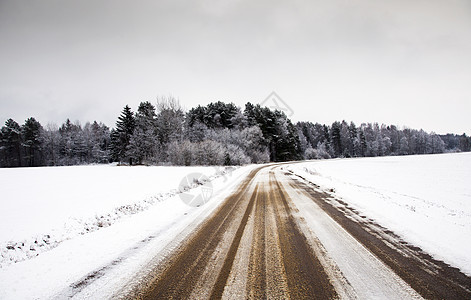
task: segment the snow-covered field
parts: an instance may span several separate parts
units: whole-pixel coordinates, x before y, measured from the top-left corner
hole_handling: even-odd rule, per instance
[[[199,222],[215,208],[237,182],[243,178],[254,166],[227,169],[220,167],[132,167],[109,165],[94,166],[0,169],[0,180],[2,187],[0,206],[0,299],[36,299],[73,296],[79,291],[71,287],[95,271],[129,260],[112,275],[111,271],[106,272],[107,282],[114,280],[116,285],[108,284],[107,288],[112,290],[131,278],[131,274],[147,263],[149,258],[139,252],[147,247],[153,247],[148,255],[155,255],[158,249],[162,249],[190,224]],[[185,204],[182,199],[186,200],[193,195],[197,196],[204,192],[209,202],[200,207]],[[205,185],[199,185],[187,180],[194,173],[199,181],[210,180]],[[103,295],[112,294],[101,286]],[[191,185],[192,190],[180,192]],[[96,296],[96,290],[90,293]]]
[[[291,165],[287,168],[304,177],[327,191],[334,189],[334,196],[341,199],[360,212],[385,227],[389,228],[409,242],[420,247],[437,258],[459,268],[470,276],[471,274],[471,153],[392,157],[342,159],[306,162]]]
[[[248,166],[231,170],[215,167],[120,167],[112,165],[64,167],[0,169],[1,194],[0,199],[0,299],[33,299],[106,297],[133,279],[137,271],[148,266],[159,251],[165,251],[180,234],[204,220],[233,189],[255,166]],[[471,153],[456,154],[328,160],[290,164],[285,167],[328,190],[334,189],[334,196],[342,199],[365,215],[402,236],[405,240],[422,248],[434,256],[471,274],[471,158]],[[200,207],[185,204],[182,200],[188,200],[188,195],[202,195],[208,192],[209,185],[198,185],[186,180],[187,176],[194,173],[206,175],[210,181],[212,196],[209,202]],[[190,191],[181,193],[180,188],[194,185]]]

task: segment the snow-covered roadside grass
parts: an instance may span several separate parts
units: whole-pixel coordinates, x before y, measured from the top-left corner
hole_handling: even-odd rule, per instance
[[[235,169],[230,173],[218,176],[212,180],[213,195],[209,202],[200,207],[192,207],[184,204],[178,195],[171,195],[163,201],[157,202],[140,212],[119,219],[111,226],[82,235],[78,235],[64,241],[54,248],[36,257],[0,268],[0,299],[42,299],[75,297],[80,298],[92,297],[98,299],[107,298],[135,278],[137,272],[146,268],[155,256],[162,251],[182,232],[204,220],[255,166],[247,166]],[[108,176],[115,178],[123,171],[128,180],[135,180],[136,184],[129,184],[121,191],[135,197],[126,199],[123,195],[114,194],[121,199],[104,205],[104,211],[135,199],[135,203],[147,193],[148,197],[166,190],[177,189],[181,179],[190,173],[199,172],[210,175],[219,172],[223,168],[207,167],[132,167],[95,166],[97,167],[75,167],[84,169],[78,173],[100,173],[100,169],[110,168],[114,170],[109,172]],[[95,205],[100,198],[85,203],[93,207],[86,210],[96,215],[99,205]],[[55,210],[58,219],[68,210]],[[66,189],[60,189],[63,198],[70,194]],[[143,183],[138,183],[140,179],[153,185],[149,188]],[[79,190],[73,201],[81,200]],[[98,180],[99,174],[91,176]],[[9,224],[12,231],[15,224]],[[104,192],[98,188],[97,194]],[[102,170],[101,176],[108,172]],[[146,190],[133,190],[140,188]],[[35,212],[29,212],[32,216]]]
[[[471,275],[471,152],[455,154],[346,159],[312,161],[290,165],[286,168],[319,186],[323,191],[332,192],[332,196],[347,203],[364,215],[400,235],[405,241],[418,246],[435,257],[452,265]]]
[[[0,202],[0,267],[28,259],[56,247],[62,242],[109,226],[126,216],[141,212],[181,192],[179,185],[181,180],[190,173],[200,173],[206,175],[210,181],[219,176],[229,176],[228,172],[234,170],[220,167],[147,167],[141,166],[131,167],[111,165],[88,166],[0,169],[0,180],[2,187]],[[198,184],[193,183],[192,188]]]

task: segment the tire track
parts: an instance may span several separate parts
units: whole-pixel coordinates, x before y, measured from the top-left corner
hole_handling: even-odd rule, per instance
[[[253,235],[255,238],[252,244],[248,274],[247,291],[248,298],[255,299],[265,299],[267,295],[266,292],[266,273],[265,239],[266,221],[265,223],[266,213],[265,215],[266,195],[264,192],[260,192],[257,199],[255,210],[255,221]],[[259,189],[263,191],[265,187],[261,183],[262,187]]]
[[[158,265],[140,291],[129,297],[145,299],[320,299],[385,297],[401,299],[421,298],[413,289],[426,298],[437,299],[449,298],[458,299],[470,298],[470,278],[450,267],[429,258],[414,247],[394,240],[386,229],[378,231],[379,226],[370,226],[354,216],[354,211],[330,203],[329,196],[313,189],[310,185],[295,180],[278,171],[275,164],[254,170],[232,195],[226,199],[214,213],[204,222],[162,263]]]
[[[338,297],[336,292],[319,260],[313,253],[305,237],[298,228],[290,210],[284,190],[277,181],[273,172],[270,172],[270,197],[273,201],[276,219],[279,226],[279,235],[283,258],[290,296],[294,299],[333,299]]]
[[[341,201],[328,200],[331,196],[317,190],[312,186],[303,181],[295,180],[289,177],[288,182],[290,187],[306,195],[352,236],[391,269],[424,298],[431,299],[471,299],[471,277],[465,275],[459,270],[433,258],[419,248],[404,242],[396,235],[390,231],[378,225],[363,220],[357,212]]]
[[[221,298],[229,276],[241,239],[249,217],[249,215],[252,210],[257,193],[258,185],[257,185],[250,199],[250,201],[241,221],[241,223],[237,231],[228,253],[216,282],[213,290],[211,294],[211,299],[217,299]]]
[[[230,196],[218,210],[191,235],[187,241],[160,270],[155,270],[156,274],[152,280],[146,284],[138,297],[142,299],[162,299],[189,298],[200,277],[205,269],[223,237],[224,233],[236,222],[235,216],[240,215],[236,212],[243,210],[247,215],[250,210],[246,207],[250,204],[246,201],[246,190],[250,188],[252,181],[259,169],[250,172],[247,180],[241,185],[237,192]]]
[[[288,281],[286,276],[281,245],[280,246],[279,225],[277,222],[273,198],[268,197],[268,202],[266,207],[267,211],[266,226],[266,252],[267,294],[273,299],[289,299],[289,294]]]
[[[313,299],[332,299],[338,297],[320,263],[313,253],[306,238],[298,228],[287,201],[285,194],[276,180],[273,173],[269,174],[267,166],[254,171],[232,196],[228,197],[218,210],[194,232],[164,264],[157,269],[149,282],[144,286],[138,298],[147,299],[184,299],[189,298],[208,299],[230,298],[228,291],[245,289],[245,299]],[[246,274],[241,274],[239,267],[243,269]]]

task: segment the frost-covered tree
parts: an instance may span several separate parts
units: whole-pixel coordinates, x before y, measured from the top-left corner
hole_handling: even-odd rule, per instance
[[[126,152],[127,156],[131,158],[139,164],[144,162],[149,163],[158,162],[158,157],[160,145],[158,138],[157,123],[155,108],[150,102],[141,102],[135,116],[135,128],[129,142]]]
[[[214,140],[226,146],[226,157],[233,165],[235,161],[242,161],[240,158],[239,149],[249,158],[247,163],[251,162],[256,163],[269,162],[269,156],[267,148],[264,144],[263,134],[258,126],[253,126],[243,129],[219,129],[207,130],[206,139]],[[236,151],[234,154],[232,150]]]
[[[188,166],[192,165],[194,160],[193,155],[193,151],[194,144],[188,140],[182,141],[174,141],[169,143],[168,148],[168,161],[173,165]]]
[[[91,149],[91,154],[92,160],[89,162],[98,163],[106,163],[110,161],[110,146],[111,142],[110,135],[110,130],[105,124],[94,121],[93,124],[87,123],[84,129],[90,132],[92,148]]]
[[[59,129],[60,138],[59,143],[59,152],[60,156],[59,163],[61,165],[76,165],[80,163],[80,159],[83,149],[80,147],[83,146],[82,135],[82,129],[79,123],[74,124],[68,119],[62,125]]]
[[[405,136],[403,136],[400,141],[400,145],[399,152],[400,155],[405,155],[409,154],[409,149],[410,149],[409,145],[408,140]]]
[[[269,162],[269,158],[270,160],[268,149],[265,145],[263,134],[261,130],[258,126],[251,126],[244,129],[240,131],[239,140],[241,142],[238,146],[243,149],[245,153],[249,156],[252,163],[262,163]]]
[[[233,144],[228,144],[230,145],[227,145],[225,150],[224,165],[242,165],[247,164],[251,162],[251,158],[238,146]]]
[[[428,153],[434,154],[437,153],[441,153],[445,152],[445,144],[443,140],[438,135],[433,132],[430,135],[430,137],[428,145]]]
[[[317,150],[316,158],[323,159],[327,159],[331,158],[331,151],[329,151],[329,146],[325,143],[327,142],[321,142],[323,143],[319,143],[316,150]]]
[[[206,140],[201,142],[194,144],[193,151],[193,165],[224,165],[226,154],[224,145],[216,141]]]
[[[42,149],[44,160],[45,165],[50,166],[55,166],[60,165],[60,141],[61,137],[59,133],[59,127],[55,124],[50,123],[46,125],[43,131],[42,140],[43,141],[42,145]]]
[[[167,160],[166,153],[169,154],[168,150],[167,145],[174,141],[182,141],[184,133],[185,115],[183,109],[180,104],[178,100],[173,97],[161,97],[157,103],[157,109],[156,124],[158,139],[161,148],[162,160]]]
[[[471,138],[465,135],[439,135],[409,128],[400,129],[396,126],[373,123],[364,123],[357,127],[353,122],[334,122],[331,126],[308,122],[298,122],[295,126],[283,112],[247,103],[243,112],[232,103],[215,102],[204,106],[198,106],[185,113],[175,97],[159,98],[155,108],[150,102],[142,102],[134,115],[128,105],[124,108],[116,123],[116,128],[111,131],[102,123],[87,123],[82,127],[79,122],[73,123],[68,119],[60,128],[48,125],[44,130],[37,121],[30,117],[22,127],[9,118],[0,131],[0,166],[7,167],[34,165],[71,165],[87,163],[104,163],[112,161],[121,161],[129,159],[129,163],[170,164],[181,165],[238,164],[293,160],[302,158],[313,159],[340,157],[375,156],[438,153],[449,151],[471,151]]]

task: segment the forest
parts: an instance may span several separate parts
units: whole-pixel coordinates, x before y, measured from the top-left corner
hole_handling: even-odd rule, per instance
[[[248,102],[243,109],[232,103],[216,102],[192,108],[186,113],[175,98],[169,97],[159,99],[155,105],[147,101],[140,103],[135,112],[126,104],[112,129],[100,122],[88,122],[83,126],[78,122],[72,122],[68,119],[60,126],[49,124],[44,127],[34,117],[28,118],[22,126],[12,119],[6,121],[0,132],[0,167],[64,166],[86,164],[116,163],[131,165],[239,165],[254,163],[276,162],[309,159],[317,159],[425,154],[471,151],[471,136],[451,134],[439,135],[419,130],[375,123],[364,123],[358,126],[352,122],[337,121],[330,125],[308,122],[293,123],[283,112]]]

